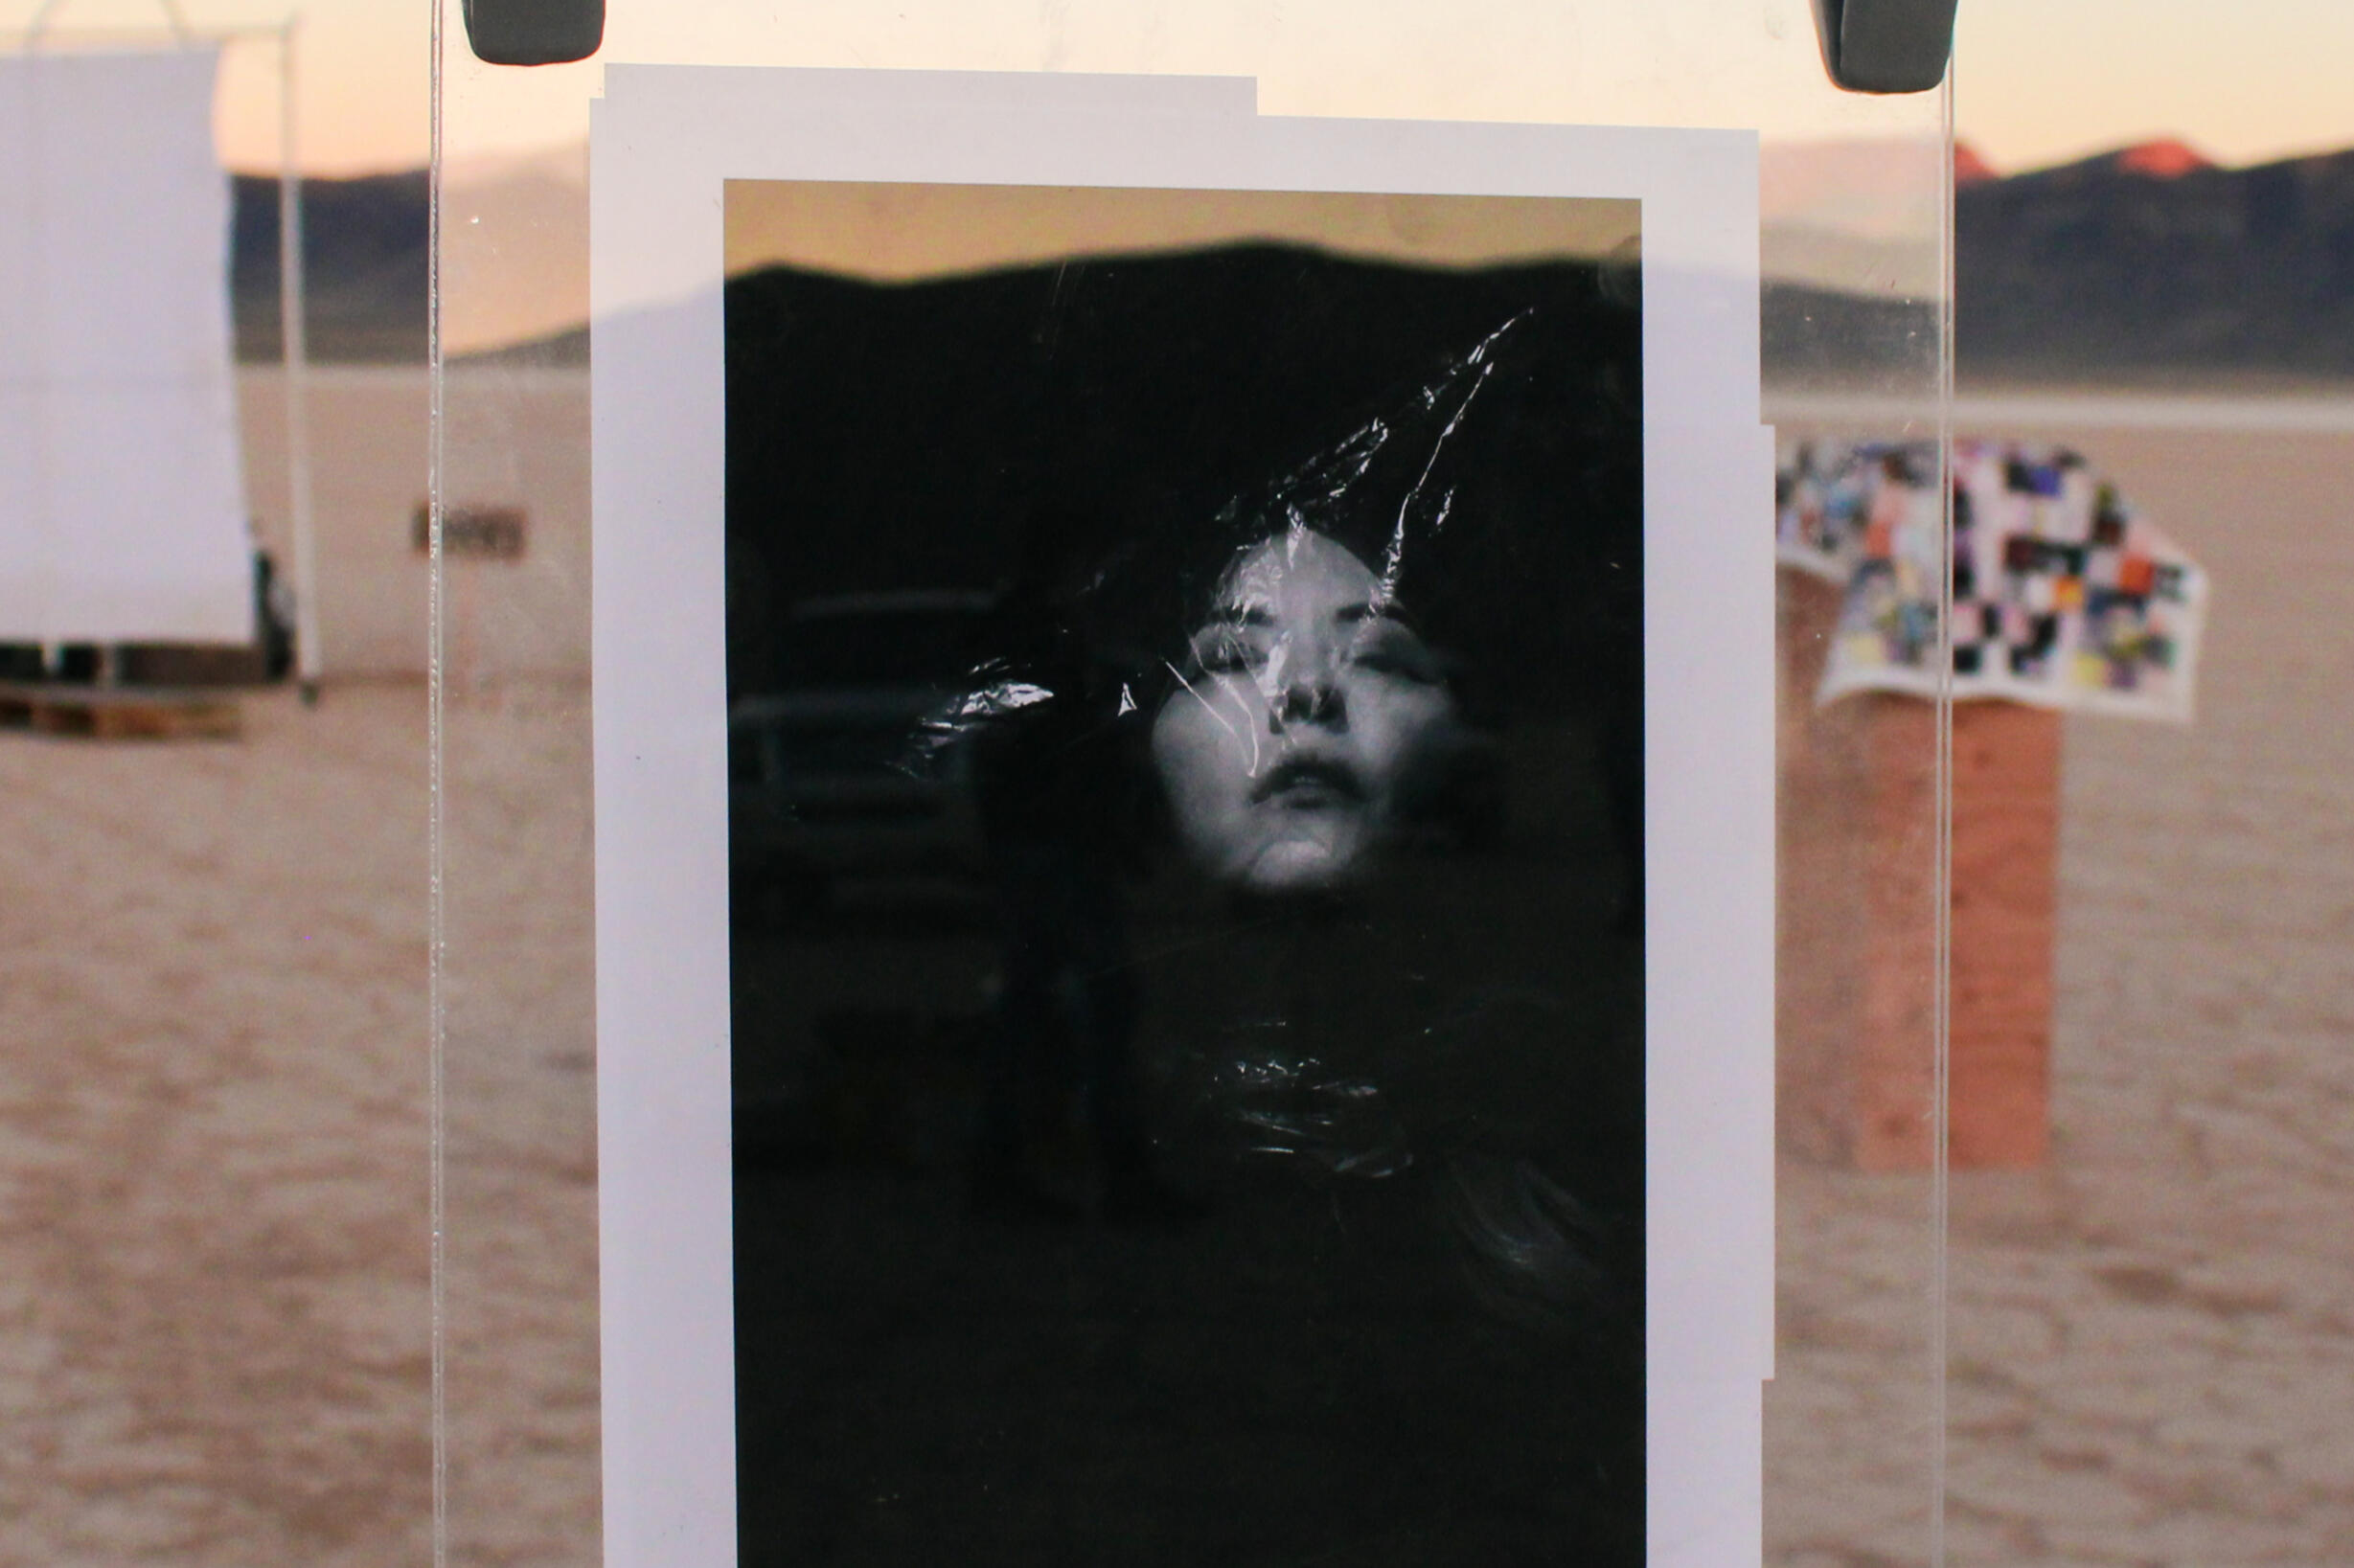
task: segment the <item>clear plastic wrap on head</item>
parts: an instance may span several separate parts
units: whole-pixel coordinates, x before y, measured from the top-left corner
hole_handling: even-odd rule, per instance
[[[1520,317],[1499,326],[1465,354],[1252,498],[1231,505],[1218,521],[1230,557],[1194,623],[1181,656],[1163,662],[1173,684],[1152,716],[1152,760],[1178,836],[1196,866],[1219,881],[1262,894],[1327,890],[1357,875],[1368,855],[1437,799],[1467,739],[1447,668],[1416,624],[1414,592],[1431,544],[1445,532],[1456,494],[1451,452]]]
[[[1462,700],[1464,627],[1440,554],[1454,518],[1468,447],[1479,444],[1482,395],[1529,334],[1534,311],[1522,309],[1344,428],[1339,436],[1207,515],[1085,556],[1100,521],[1040,506],[1026,519],[1019,569],[1001,594],[998,636],[963,689],[935,708],[917,732],[907,766],[934,772],[962,746],[979,758],[989,818],[1000,834],[1095,837],[1104,808],[1143,789],[1196,870],[1223,885],[1264,896],[1329,892],[1365,872],[1380,847],[1449,808],[1485,745]],[[1142,749],[1150,779],[1119,782],[1104,771]],[[1129,725],[1143,731],[1143,744],[1125,753],[1106,732]]]

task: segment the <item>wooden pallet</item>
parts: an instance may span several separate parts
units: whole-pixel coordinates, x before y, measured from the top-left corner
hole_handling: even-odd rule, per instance
[[[103,739],[236,739],[241,731],[241,714],[236,699],[217,691],[184,691],[150,688],[77,686],[44,683],[0,683],[0,729],[29,730],[34,733]]]

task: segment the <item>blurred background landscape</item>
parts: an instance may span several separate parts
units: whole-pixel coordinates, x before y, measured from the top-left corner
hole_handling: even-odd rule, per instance
[[[1943,1419],[1945,1548],[1969,1564],[2320,1568],[2354,1560],[2354,1257],[2343,1217],[2353,1192],[2354,766],[2343,693],[2354,657],[2354,10],[2295,0],[2219,12],[2180,0],[1961,0],[1954,261],[1961,434],[2073,444],[2208,568],[2217,591],[2194,725],[2064,720],[2049,1162],[1954,1178],[1945,1405],[1928,1402],[1926,1180],[1787,1164],[1781,1172],[1782,1375],[1768,1401],[1770,1561],[1796,1568],[1925,1563],[1929,1427]],[[425,1561],[430,1548],[425,645],[427,202],[423,5],[324,0],[309,12],[305,224],[329,691],[314,710],[282,688],[246,695],[241,740],[147,747],[0,735],[0,1561],[362,1564]],[[491,505],[530,497],[529,544],[518,560],[454,563],[448,610],[453,1100],[450,1354],[463,1561],[595,1561],[597,1399],[586,611],[584,154],[559,114],[447,169],[456,202],[510,220],[454,277],[448,345],[521,390],[454,452],[453,489]],[[1934,328],[1917,147],[1824,128],[1769,146],[1763,171],[1766,375],[1787,406],[1877,363],[1902,382]],[[263,68],[225,69],[219,144],[235,177],[230,272],[251,497],[263,543],[286,550],[273,96]],[[151,7],[82,0],[75,24],[152,23]],[[1808,29],[1807,7],[1769,0],[1768,26]]]
[[[2180,140],[2132,144],[2062,165],[1999,173],[1964,144],[1957,148],[1955,178],[1956,375],[1962,388],[2021,384],[2232,386],[2258,390],[2354,376],[2354,149],[2224,168]],[[1863,337],[1897,338],[1919,328],[1922,309],[1829,284],[1875,273],[1901,289],[1916,284],[1903,228],[1915,196],[1902,151],[1848,142],[1767,148],[1764,247],[1768,372],[1804,376],[1820,317],[1835,312]],[[422,363],[424,357],[428,182],[423,170],[305,183],[310,348],[320,359],[351,363]],[[568,330],[585,318],[584,150],[561,149],[453,172],[453,181],[488,208],[546,215],[528,234],[531,253],[509,263],[540,285],[507,302],[510,319],[469,318],[466,336],[510,343],[553,336],[544,358],[580,360],[585,341]],[[250,363],[279,355],[277,180],[266,175],[237,176],[234,274],[238,354]]]

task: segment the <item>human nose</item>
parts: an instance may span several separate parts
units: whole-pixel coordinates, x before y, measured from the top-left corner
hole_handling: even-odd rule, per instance
[[[1281,685],[1268,706],[1268,726],[1271,734],[1280,735],[1291,724],[1311,724],[1337,731],[1347,729],[1346,702],[1328,667],[1321,663],[1293,671]]]

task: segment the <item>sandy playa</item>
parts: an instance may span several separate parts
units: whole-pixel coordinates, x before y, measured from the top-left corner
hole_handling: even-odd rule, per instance
[[[428,1540],[425,920],[420,859],[424,831],[423,691],[413,687],[343,692],[314,715],[275,696],[250,704],[244,742],[97,746],[9,736],[0,750],[6,900],[0,911],[0,1559],[11,1562],[365,1563],[423,1560]]]
[[[2216,586],[2198,723],[2187,729],[2085,719],[2069,725],[2065,765],[2053,1169],[2043,1176],[1958,1178],[1954,1190],[1952,1521],[1957,1561],[2314,1564],[2354,1559],[2354,1246],[2344,1217],[2354,1180],[2354,729],[2345,720],[2354,598],[2354,439],[2270,434],[2140,435],[2068,432],[2211,569]]]
[[[2354,1067],[2343,1052],[2354,989],[2343,947],[2354,920],[2354,747],[2339,688],[2354,659],[2354,511],[2340,477],[2354,458],[2346,434],[2126,429],[2083,407],[2051,436],[2075,443],[2210,569],[2215,585],[2198,722],[2188,728],[2076,717],[2066,728],[2054,1057],[2054,1158],[2041,1173],[1956,1173],[1951,1193],[1947,1558],[1966,1564],[2325,1564],[2354,1556],[2354,1457],[2343,1417],[2354,1404],[2354,1255],[2342,1216],[2354,1173]],[[1782,1200],[1782,1378],[1769,1394],[1769,1521],[1777,1561],[1826,1568],[1928,1561],[1930,1412],[1924,1391],[1927,1191],[1918,1181],[1784,1168]]]
[[[343,685],[312,713],[275,693],[251,700],[241,743],[112,747],[0,737],[0,1561],[242,1565],[424,1562],[429,1551],[424,709],[420,686]],[[1989,1564],[2314,1564],[2354,1560],[2354,1250],[2343,1216],[2354,1180],[2354,729],[2342,720],[2354,600],[2354,436],[2066,431],[2211,569],[2217,591],[2194,728],[2072,720],[2067,738],[2054,1165],[2039,1174],[1954,1179],[1947,1544],[1952,1561]],[[454,1562],[594,1561],[594,1284],[584,708],[575,688],[471,693],[453,714],[452,987],[451,1333]],[[1927,1561],[1930,1441],[1927,1185],[1794,1167],[1783,1172],[1783,1359],[1768,1406],[1770,1529],[1777,1563],[1832,1568]]]

